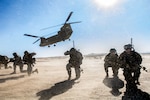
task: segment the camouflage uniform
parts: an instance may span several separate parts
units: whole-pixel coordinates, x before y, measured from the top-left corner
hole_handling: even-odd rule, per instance
[[[121,54],[120,55],[119,60],[121,61],[123,69],[124,69],[124,73],[123,73],[125,77],[126,82],[127,81],[130,81],[131,78],[135,80],[133,81],[136,81],[136,83],[140,82],[138,81],[140,76],[140,67],[141,69],[140,65],[142,62],[142,58],[139,53],[138,53],[133,50],[134,51],[130,51],[130,53],[128,53],[125,51]],[[132,75],[133,72],[133,77]]]
[[[30,53],[27,51],[25,51],[24,54],[23,58],[24,64],[30,63],[33,64],[35,63],[35,58],[32,57],[37,54],[35,53]]]
[[[34,66],[34,63],[35,63],[35,58],[32,57],[35,55],[35,53],[30,53],[27,51],[24,52],[23,61],[24,61],[24,64],[27,64],[28,67],[27,67],[27,72],[30,77],[30,75],[32,73],[32,66]],[[39,71],[36,69],[36,71]],[[38,72],[37,73],[38,73]]]
[[[1,68],[1,64],[4,64],[5,68],[6,69],[7,69],[8,61],[9,63],[9,58],[6,56],[4,56],[0,55],[0,70]]]
[[[18,55],[16,54],[18,53],[13,53],[14,58],[13,59],[14,64],[13,62],[14,72],[13,72],[15,75],[16,71],[16,66],[18,65],[20,69],[20,72],[23,72],[23,63],[20,56]]]
[[[123,69],[123,74],[127,83],[126,85],[126,89],[128,90],[125,90],[129,93],[131,93],[137,89],[137,88],[136,84],[140,84],[139,82],[140,72],[141,74],[140,69],[141,69],[140,64],[142,63],[142,59],[141,55],[133,50],[132,49],[132,45],[130,44],[124,46],[125,51],[124,52],[120,54],[119,58],[120,64]]]
[[[117,56],[116,51],[113,47],[111,50],[110,48],[110,53],[105,56],[104,63],[104,68],[106,73],[106,77],[110,76],[109,75],[108,72],[108,68],[111,67],[112,67],[113,75],[114,76],[116,77],[118,75],[118,71],[119,67],[118,68],[117,64],[118,54]]]
[[[75,49],[73,48],[71,48],[70,51],[67,51],[63,54],[66,55],[70,55],[69,63],[66,65],[66,69],[68,73],[69,77],[68,80],[70,80],[71,76],[71,67],[75,68],[76,78],[76,79],[80,78],[81,69],[80,68],[81,63],[82,65],[82,60],[83,58],[81,53]]]

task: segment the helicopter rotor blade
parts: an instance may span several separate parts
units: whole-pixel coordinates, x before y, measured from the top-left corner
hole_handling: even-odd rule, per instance
[[[65,22],[66,23],[70,18],[73,12],[70,12],[70,13],[68,17]]]
[[[81,23],[81,21],[76,21],[78,22],[71,22],[68,24],[72,24]]]
[[[51,26],[46,28],[40,29],[41,31],[44,30],[55,27],[63,25],[64,24],[58,24],[60,25]]]
[[[55,27],[63,25],[67,23],[67,22],[70,18],[73,12],[70,12],[70,13],[65,22],[65,23],[53,26],[44,28],[39,30],[42,30],[40,31],[44,30]]]
[[[38,39],[34,42],[32,43],[34,44],[40,40],[40,38]]]
[[[54,34],[54,33],[58,33],[58,31],[54,31],[56,32],[52,32],[42,36],[42,37],[46,37]]]
[[[32,35],[28,34],[24,34],[24,36],[34,37],[35,38],[39,38],[39,36]]]

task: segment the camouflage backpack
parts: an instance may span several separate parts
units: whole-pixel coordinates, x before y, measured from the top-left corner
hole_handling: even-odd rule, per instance
[[[82,64],[83,57],[81,53],[78,51],[77,52],[77,57],[79,60],[79,64]]]

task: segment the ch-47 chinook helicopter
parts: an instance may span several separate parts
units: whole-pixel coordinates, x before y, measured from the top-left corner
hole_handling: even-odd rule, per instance
[[[33,35],[28,34],[24,34],[24,36],[28,36],[36,38],[40,38],[33,43],[33,44],[40,40],[41,40],[40,43],[40,45],[38,46],[44,47],[42,46],[46,46],[50,47],[50,45],[54,44],[55,47],[55,43],[67,40],[67,39],[71,40],[69,39],[72,34],[73,31],[70,24],[80,23],[81,21],[67,23],[69,20],[73,12],[70,12],[70,13],[65,22],[66,23],[60,24],[61,25],[63,25],[60,29],[56,35],[52,36],[47,38]],[[50,28],[52,27],[48,27],[40,30],[44,30]],[[55,25],[58,26],[59,26],[59,25]],[[54,27],[56,26],[51,26]]]

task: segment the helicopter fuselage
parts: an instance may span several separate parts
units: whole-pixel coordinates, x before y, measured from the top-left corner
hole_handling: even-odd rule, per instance
[[[43,38],[42,36],[40,46],[46,46],[57,43],[57,42],[64,41],[67,39],[70,39],[68,38],[72,35],[72,31],[73,32],[70,24],[63,24],[65,25],[61,27],[60,31],[58,31],[58,34],[50,37],[48,38]]]
[[[53,44],[55,45],[57,42],[65,41],[65,40],[69,39],[72,34],[73,31],[71,27],[71,24],[79,23],[82,21],[70,22],[68,23],[69,20],[73,12],[70,12],[70,13],[64,23],[60,25],[63,25],[60,29],[57,34],[47,38],[39,36],[27,34],[24,34],[24,36],[29,36],[30,37],[39,38],[34,42],[33,43],[33,44],[40,40],[41,40],[40,43],[40,45],[38,46],[44,47],[45,46],[49,46]],[[50,27],[46,28],[40,30],[44,30],[50,28],[52,27]]]

